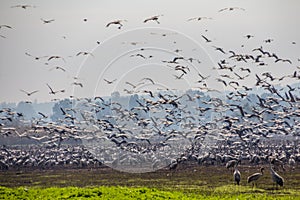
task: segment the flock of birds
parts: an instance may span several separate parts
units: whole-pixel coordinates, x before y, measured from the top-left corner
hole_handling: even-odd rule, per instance
[[[96,160],[90,156],[86,157],[82,155],[77,157],[72,154],[80,154],[78,149],[65,147],[69,141],[82,141],[100,162],[115,167],[124,166],[143,168],[145,163],[151,163],[151,170],[159,169],[165,165],[174,170],[182,161],[194,159],[200,164],[226,164],[227,168],[234,167],[234,179],[238,185],[241,179],[241,174],[237,168],[241,157],[253,164],[260,164],[263,159],[274,157],[270,162],[270,171],[274,182],[283,187],[283,178],[272,169],[276,159],[279,163],[293,166],[300,161],[300,151],[295,139],[295,145],[283,145],[279,150],[280,142],[285,137],[299,138],[300,97],[299,92],[299,68],[295,63],[300,61],[289,58],[283,58],[263,46],[252,49],[247,54],[213,45],[213,49],[223,57],[213,68],[219,74],[216,79],[209,74],[199,74],[196,81],[197,87],[183,93],[174,92],[169,88],[163,91],[145,90],[136,91],[143,84],[156,85],[155,77],[141,77],[140,83],[132,83],[126,80],[125,85],[131,88],[123,90],[129,94],[130,105],[126,105],[120,100],[124,97],[112,98],[106,98],[98,96],[93,98],[77,98],[71,95],[69,99],[58,100],[55,105],[60,116],[55,120],[50,120],[50,116],[41,112],[33,119],[25,120],[26,113],[21,113],[11,108],[1,108],[0,113],[0,132],[3,137],[15,137],[38,142],[45,146],[46,152],[26,151],[15,151],[3,146],[1,150],[0,165],[2,169],[7,169],[12,166],[21,164],[33,166],[44,166],[46,162],[53,163],[49,166],[61,163],[90,163]],[[201,60],[197,58],[181,56],[177,56],[160,62],[168,65],[176,80],[184,79],[192,70],[188,64],[195,62],[199,64]],[[65,63],[67,59],[59,55],[37,56],[25,51],[25,55],[32,58],[36,61],[45,60],[47,65],[53,60],[58,60]],[[268,67],[279,64],[289,68],[287,73],[279,77],[272,74]],[[209,86],[207,81],[212,78],[226,88],[224,95],[210,95],[214,92],[222,93]],[[106,27],[116,26],[120,30],[128,20],[116,20],[107,23]],[[46,83],[50,95],[55,96],[60,93],[65,93],[65,89],[58,89]],[[161,25],[159,20],[163,15],[157,15],[144,19],[144,23],[153,22]],[[263,167],[260,172],[248,177],[248,183],[257,181],[263,174]],[[102,80],[107,86],[114,85],[118,79],[110,79],[106,77]],[[219,10],[219,12],[242,10],[246,10],[238,7],[229,7]],[[85,56],[96,57],[91,52],[79,51],[75,56]],[[84,84],[75,76],[72,85],[84,88]],[[20,89],[27,97],[34,96],[39,90],[28,91]],[[193,17],[186,21],[213,20],[209,17]],[[207,45],[215,42],[205,34],[201,35]],[[49,70],[57,70],[63,73],[67,70],[60,66],[54,66]],[[26,9],[35,7],[30,5],[18,5],[12,7]],[[145,59],[149,58],[142,53],[129,56]],[[53,23],[55,19],[41,19],[44,24]],[[243,83],[251,78],[256,81],[251,85]],[[8,25],[0,25],[0,30],[13,28]],[[253,88],[261,88],[263,95],[256,93]],[[272,140],[276,142],[276,146],[272,147],[267,143]],[[248,34],[244,36],[247,40],[253,39],[253,35]],[[273,39],[267,38],[265,44],[274,43]],[[258,73],[256,69],[265,67],[266,71]],[[292,82],[297,84],[285,84],[284,80]],[[39,154],[38,159],[33,159],[33,155]],[[131,45],[141,45],[132,41]],[[162,37],[168,37],[166,32]],[[121,157],[117,152],[123,152]],[[182,51],[177,48],[174,52]],[[5,35],[0,36],[5,39]]]

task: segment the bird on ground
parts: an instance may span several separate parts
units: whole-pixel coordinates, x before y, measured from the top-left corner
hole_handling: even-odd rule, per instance
[[[160,16],[164,16],[162,15],[155,15],[157,16],[150,17],[144,20],[143,22],[146,23],[149,21],[156,21],[159,25],[160,23],[158,20]]]
[[[284,182],[284,180],[277,172],[276,173],[272,167],[271,163],[270,165],[270,170],[273,182],[277,185],[275,186],[280,185],[278,186],[283,186]]]
[[[241,173],[240,172],[237,168],[238,163],[237,165],[236,163],[234,174],[233,172],[234,181],[238,184],[236,185],[239,185],[241,178]]]
[[[23,90],[19,90],[21,91],[25,93],[26,93],[27,96],[31,96],[33,94],[38,92],[38,90],[32,91],[33,92],[28,92]]]
[[[269,158],[270,164],[274,165],[275,168],[275,166],[278,167],[284,171],[285,171],[284,164],[281,160],[277,159],[276,157],[270,156]]]
[[[228,161],[225,166],[227,169],[233,168],[238,165],[239,162],[240,164],[241,160],[238,160],[234,159],[229,161]]]
[[[105,26],[108,27],[112,25],[119,25],[118,28],[119,29],[121,29],[122,25],[123,26],[122,22],[127,22],[127,20],[117,20],[110,22]]]
[[[257,179],[258,181],[260,177],[264,175],[263,174],[264,168],[263,167],[259,170],[262,172],[258,173],[255,173],[251,175],[247,178],[247,182],[249,183],[253,182],[253,187],[255,182],[256,184]]]

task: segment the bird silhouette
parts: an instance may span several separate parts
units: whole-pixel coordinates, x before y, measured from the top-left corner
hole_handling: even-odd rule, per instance
[[[48,57],[49,56],[34,56],[27,52],[25,52],[25,55],[32,57],[36,60],[40,60],[40,59]]]
[[[106,79],[102,79],[108,84],[111,84],[115,82],[117,79],[111,80],[111,81]]]
[[[44,24],[48,24],[56,20],[54,19],[46,20],[42,18],[41,17],[41,22],[42,20]]]
[[[121,29],[122,25],[123,26],[122,22],[127,22],[127,20],[117,20],[110,22],[105,26],[108,27],[112,25],[119,25],[118,28],[119,29]]]
[[[71,84],[78,86],[80,86],[82,89],[83,85],[83,84],[79,82],[74,82]]]
[[[226,54],[224,50],[220,47],[212,46],[213,47],[214,47],[216,51],[219,51],[223,53],[224,54]]]
[[[52,68],[48,70],[50,71],[55,70],[53,69],[64,71],[62,72],[66,72],[66,70],[62,67],[58,66],[54,66],[56,67],[52,67]]]
[[[240,10],[245,11],[245,9],[240,7],[227,7],[229,8],[224,8],[219,10],[218,12],[222,12],[227,10],[228,11]]]
[[[51,88],[49,84],[46,84],[50,90],[49,94],[53,94],[54,95],[57,93],[61,92],[61,93],[65,92],[65,90],[61,90],[55,91]]]
[[[190,18],[186,21],[190,21],[197,20],[198,21],[207,19],[212,20],[212,18],[210,17],[192,17],[194,18]]]
[[[19,90],[21,91],[25,93],[26,93],[27,96],[31,96],[33,94],[37,93],[39,91],[37,90],[30,92],[28,92],[23,90]]]
[[[155,15],[157,16],[153,16],[148,18],[143,21],[145,23],[147,23],[149,21],[156,21],[159,25],[160,23],[158,20],[160,16],[164,16],[162,15]]]
[[[82,51],[80,52],[79,52],[75,55],[77,56],[82,55],[86,56],[89,55],[93,57],[95,56],[93,54],[89,52]]]
[[[13,29],[12,28],[12,27],[8,25],[0,25],[0,29],[3,28]]]
[[[29,5],[14,5],[16,6],[11,6],[11,8],[19,8],[26,9],[30,7],[35,8],[35,6]]]
[[[60,59],[64,61],[65,62],[66,62],[64,58],[60,56],[54,55],[53,56],[49,56],[49,58],[47,60],[49,61],[55,59]]]
[[[209,39],[203,35],[201,35],[203,39],[204,38],[207,43],[211,42],[213,41]]]

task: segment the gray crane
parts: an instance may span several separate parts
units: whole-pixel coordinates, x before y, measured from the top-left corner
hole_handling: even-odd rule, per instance
[[[277,185],[275,186],[280,185],[278,186],[283,186],[284,182],[284,180],[277,172],[276,173],[272,167],[271,163],[270,165],[270,170],[273,182]]]
[[[262,172],[258,173],[255,173],[251,175],[247,178],[247,182],[249,183],[253,182],[253,187],[255,182],[256,184],[257,179],[258,181],[260,177],[264,175],[263,174],[264,168],[263,167],[259,170]]]

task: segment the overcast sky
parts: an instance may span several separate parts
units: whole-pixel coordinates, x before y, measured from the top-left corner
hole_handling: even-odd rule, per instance
[[[131,89],[125,82],[136,84],[143,78],[152,78],[156,84],[155,88],[184,89],[196,87],[197,73],[214,76],[216,72],[210,69],[222,59],[230,56],[230,54],[223,55],[214,49],[212,45],[221,47],[227,52],[231,50],[242,53],[252,53],[252,49],[262,46],[267,50],[275,53],[281,57],[291,59],[292,65],[270,62],[265,68],[253,68],[252,74],[268,71],[277,76],[290,74],[299,66],[300,50],[300,28],[299,24],[300,12],[300,2],[296,0],[283,1],[279,0],[217,0],[194,0],[182,1],[166,0],[162,1],[158,0],[147,1],[143,0],[119,1],[112,0],[76,1],[67,0],[63,1],[56,0],[50,1],[23,1],[1,0],[0,5],[0,25],[9,25],[12,29],[2,26],[0,30],[0,93],[0,102],[17,102],[23,100],[49,101],[55,98],[65,98],[71,95],[80,96],[108,95],[115,91],[123,91],[124,88]],[[201,63],[194,62],[189,65],[193,72],[182,80],[176,80],[174,75],[180,75],[172,71],[162,60],[169,60],[179,55],[199,59]],[[126,20],[120,30],[117,25],[106,26],[110,21],[119,20]],[[66,90],[65,92],[50,96],[47,83],[55,90]],[[158,14],[160,25],[153,20],[143,24],[144,19]],[[217,12],[226,7],[244,8],[230,11]],[[38,92],[29,97],[19,90],[31,92],[37,90]],[[201,20],[187,20],[194,17],[207,17],[213,19]],[[93,56],[85,55],[76,56],[80,51],[91,52]],[[201,35],[211,39],[212,43],[206,43]],[[25,9],[18,7],[12,7],[19,5],[31,5]],[[112,84],[108,85],[104,80],[117,80]],[[64,59],[55,59],[47,60],[52,56],[59,56]],[[74,81],[82,83],[84,87],[73,85]],[[265,39],[273,39],[272,43],[264,43]],[[244,38],[248,34],[254,35],[251,39]],[[54,21],[45,24],[41,19]],[[146,57],[131,56],[140,53]],[[175,49],[183,50],[176,54]],[[41,57],[38,61],[34,57]],[[64,71],[55,67],[62,67]],[[137,42],[136,46],[130,43]],[[75,81],[74,77],[80,78]]]

